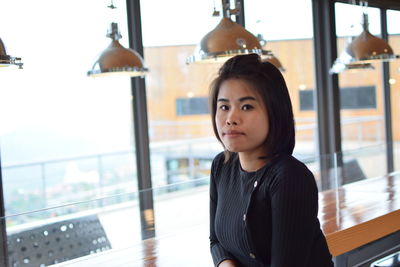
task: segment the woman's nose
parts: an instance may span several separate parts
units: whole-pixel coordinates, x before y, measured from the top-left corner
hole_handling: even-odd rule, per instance
[[[227,119],[226,121],[227,125],[238,125],[239,121],[239,119],[235,111],[231,111],[228,115]]]

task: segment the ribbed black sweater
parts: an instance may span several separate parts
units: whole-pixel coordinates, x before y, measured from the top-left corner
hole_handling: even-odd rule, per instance
[[[255,172],[246,172],[241,168],[238,156],[235,152],[226,164],[224,161],[224,154],[220,153],[213,161],[211,170],[210,193],[210,238],[211,252],[215,266],[225,259],[231,259],[235,261],[241,266],[251,266],[298,267],[302,266],[311,267],[318,267],[333,266],[331,255],[329,251],[317,217],[318,209],[318,192],[314,176],[305,165],[290,155],[277,156],[265,166]]]

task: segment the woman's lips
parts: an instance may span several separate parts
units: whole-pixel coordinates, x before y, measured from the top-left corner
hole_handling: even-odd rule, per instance
[[[244,135],[244,133],[239,131],[231,130],[233,131],[228,131],[224,132],[224,136],[231,137],[237,137],[243,135]]]

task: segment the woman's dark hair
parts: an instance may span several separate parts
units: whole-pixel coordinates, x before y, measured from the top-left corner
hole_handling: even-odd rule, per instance
[[[248,55],[240,55],[233,57],[224,63],[220,69],[218,75],[212,83],[210,89],[209,101],[213,128],[215,134],[218,140],[222,143],[217,130],[215,117],[217,108],[217,99],[221,84],[228,79],[238,79],[243,80],[252,85],[258,95],[261,96],[267,110],[269,121],[269,130],[265,145],[268,153],[266,157],[272,157],[281,154],[285,154],[292,155],[295,143],[295,136],[294,121],[291,101],[285,81],[281,73],[275,66],[268,62],[263,62],[257,54],[250,54]],[[227,161],[227,155],[229,158],[229,153],[225,153]]]

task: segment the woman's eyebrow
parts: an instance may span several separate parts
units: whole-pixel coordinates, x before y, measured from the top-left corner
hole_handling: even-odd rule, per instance
[[[242,102],[247,100],[251,100],[256,101],[256,98],[251,96],[247,96],[245,97],[239,98],[239,102]]]
[[[257,101],[256,100],[256,98],[252,96],[247,96],[239,98],[238,102],[239,100],[239,102],[243,102],[247,100]],[[217,102],[229,102],[229,99],[224,98],[221,98],[217,99]]]

